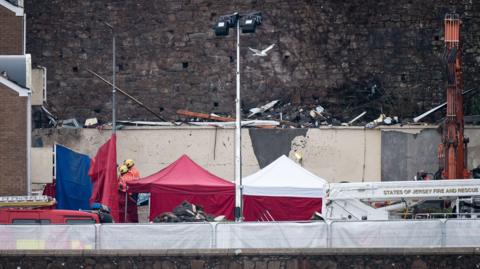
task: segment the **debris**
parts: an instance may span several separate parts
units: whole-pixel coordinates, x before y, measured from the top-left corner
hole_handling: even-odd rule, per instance
[[[365,111],[363,112],[359,115],[353,119],[348,122],[348,125],[350,125],[362,117],[368,112]]]
[[[235,121],[235,118],[227,117],[222,117],[210,115],[208,114],[193,112],[186,110],[177,110],[176,113],[183,116],[200,118],[204,119],[215,120],[223,122],[230,122]]]
[[[131,121],[117,120],[117,123],[121,123],[125,125],[144,126],[173,126],[181,124],[182,123],[175,123],[175,124],[171,122],[163,122],[145,121]]]
[[[187,201],[183,201],[180,205],[176,206],[173,210],[173,212],[165,212],[154,218],[153,223],[166,222],[191,222],[220,221],[225,219],[225,216],[221,215],[216,217],[208,214],[204,212],[203,208],[197,205],[190,203]]]
[[[57,126],[57,118],[48,110],[47,109],[43,104],[41,107],[43,112],[44,111],[45,112],[47,116],[50,121],[49,123],[53,125],[54,127]]]
[[[445,102],[435,107],[420,115],[414,118],[413,121],[416,123],[425,117],[438,110],[446,106],[447,104],[447,102]],[[476,89],[470,89],[466,91],[463,91],[462,95],[465,95],[475,90]]]
[[[250,109],[250,111],[251,113],[246,117],[249,118],[256,114],[262,113],[269,110],[270,109],[276,105],[279,101],[280,100],[274,100],[264,105],[259,108],[254,108]]]
[[[272,128],[277,126],[281,124],[277,121],[269,120],[250,120],[246,121],[241,121],[241,126],[244,127],[272,127]],[[190,122],[189,124],[193,125],[202,126],[207,126],[228,127],[234,127],[236,123],[237,122],[234,121],[230,122]]]
[[[163,121],[167,121],[147,106],[123,90],[115,86],[115,89],[119,91],[121,93],[135,102],[139,105],[144,108],[155,116],[159,119]],[[113,84],[93,71],[87,68],[87,71],[101,80],[107,84],[111,86],[113,86]]]
[[[387,117],[383,120],[383,124],[384,123],[387,125],[391,125],[393,120],[392,119],[391,117]]]
[[[316,108],[316,112],[320,114],[324,112],[326,110],[321,106],[317,106]]]
[[[89,118],[85,120],[84,127],[96,127],[98,124],[98,119],[96,118]]]
[[[399,122],[397,116],[392,117],[388,117],[384,114],[380,114],[380,116],[376,119],[374,121],[370,122],[365,125],[366,128],[373,128],[379,125],[383,125],[381,124],[388,125],[396,124]]]
[[[366,119],[362,121],[359,119],[366,118],[369,112],[360,110],[358,115],[352,119],[345,120],[344,115],[334,115],[324,106],[317,104],[299,106],[291,103],[284,103],[280,100],[274,100],[264,105],[250,109],[246,117],[253,121],[242,121],[242,126],[253,126],[261,128],[312,128],[324,126],[348,126],[353,125],[364,126],[367,124],[366,128],[372,128],[380,124],[390,125],[398,123],[398,118],[385,116],[376,123],[372,122],[368,124]],[[185,116],[189,118],[189,124],[193,125],[227,127],[234,126],[235,118],[224,114],[222,116],[213,113],[209,114],[204,113],[200,113],[184,110],[178,110],[177,114]],[[242,110],[242,119],[248,111]],[[220,121],[218,122],[210,122],[212,121]],[[370,115],[369,120],[372,120]]]
[[[59,126],[63,128],[82,128],[82,127],[75,118],[70,118],[72,119],[68,119],[59,121]]]
[[[414,118],[413,120],[415,123],[419,121],[430,114],[444,107],[448,103],[444,102],[446,103],[443,103],[435,107],[420,115]]]
[[[381,123],[382,123],[385,117],[385,114],[380,114],[380,116],[376,119],[368,123],[367,123],[365,127],[368,128],[373,128],[377,126]]]

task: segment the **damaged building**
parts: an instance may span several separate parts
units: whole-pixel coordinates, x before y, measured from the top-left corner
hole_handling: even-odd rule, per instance
[[[442,138],[435,126],[424,126],[417,122],[418,116],[445,101],[445,76],[442,63],[443,45],[442,22],[444,14],[453,7],[462,14],[463,21],[465,90],[471,90],[478,80],[476,76],[479,50],[476,45],[479,4],[456,1],[431,1],[421,4],[405,0],[389,4],[372,2],[262,1],[225,4],[213,1],[176,2],[130,1],[121,4],[115,1],[49,2],[24,1],[3,1],[2,48],[5,52],[0,64],[6,72],[2,85],[14,83],[16,94],[31,92],[31,113],[15,113],[23,120],[5,122],[9,130],[18,125],[26,129],[31,121],[33,129],[32,139],[16,135],[17,143],[27,148],[15,152],[27,152],[31,140],[32,152],[14,159],[26,167],[32,155],[32,183],[52,182],[52,147],[56,142],[92,156],[110,132],[112,116],[111,76],[112,72],[112,31],[105,23],[112,25],[116,39],[116,65],[117,107],[119,159],[134,158],[147,175],[177,158],[179,153],[187,153],[200,163],[226,178],[233,178],[233,152],[235,109],[235,38],[215,36],[212,26],[218,17],[233,10],[261,10],[264,20],[254,35],[242,34],[240,51],[243,131],[244,175],[255,172],[280,156],[287,155],[312,171],[332,181],[386,181],[411,179],[420,169],[434,170],[437,165],[436,146]],[[477,131],[469,126],[469,169],[478,166]],[[423,122],[436,123],[445,116],[443,109],[421,117]],[[476,113],[475,90],[466,100],[467,115]],[[254,56],[253,50],[270,48],[266,57]],[[156,141],[149,147],[145,147],[145,141]],[[29,178],[27,170],[19,178]],[[21,103],[21,111],[30,107]]]
[[[117,41],[117,85],[144,103],[156,113],[169,120],[182,119],[175,113],[179,109],[226,116],[234,116],[236,54],[234,36],[218,38],[213,34],[212,27],[219,16],[237,10],[257,10],[263,13],[263,22],[255,34],[242,34],[240,50],[243,116],[247,116],[251,108],[259,107],[274,100],[279,100],[278,106],[285,107],[283,115],[301,123],[311,110],[321,106],[332,115],[331,124],[347,122],[363,112],[367,112],[359,122],[367,123],[378,118],[382,114],[407,122],[445,100],[445,75],[443,65],[443,47],[442,22],[445,12],[454,10],[463,16],[465,90],[475,88],[479,80],[476,71],[480,62],[478,45],[479,3],[464,1],[417,1],[404,0],[392,2],[364,1],[242,1],[231,3],[220,1],[123,1],[40,2],[27,0],[25,6],[30,18],[27,22],[27,45],[35,63],[41,63],[49,69],[48,89],[51,94],[48,103],[51,112],[61,119],[75,118],[82,124],[85,119],[96,117],[102,122],[108,122],[111,117],[110,87],[87,71],[91,69],[111,81],[112,32],[103,22],[114,25]],[[118,97],[118,120],[158,120],[155,116],[139,107],[135,102],[123,96]],[[247,48],[265,48],[271,44],[276,44],[266,57],[257,57]],[[474,98],[467,100],[467,110],[476,114],[478,100]],[[444,116],[437,113],[424,120],[432,123]],[[275,119],[282,117],[278,111],[271,116]],[[315,121],[307,120],[312,124],[303,127],[315,127]]]

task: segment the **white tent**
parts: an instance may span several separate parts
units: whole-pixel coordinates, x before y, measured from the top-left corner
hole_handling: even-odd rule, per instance
[[[243,195],[272,196],[302,197],[319,198],[324,197],[327,182],[326,180],[315,175],[302,167],[284,155],[282,156],[258,172],[246,177],[242,179],[243,191]]]

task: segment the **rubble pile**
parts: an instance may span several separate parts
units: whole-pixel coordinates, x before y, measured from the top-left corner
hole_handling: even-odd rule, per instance
[[[289,102],[283,102],[279,100],[274,100],[258,107],[251,108],[247,111],[242,111],[242,121],[250,120],[255,121],[279,121],[278,128],[314,128],[324,126],[363,126],[367,128],[373,128],[380,125],[392,125],[400,123],[398,117],[394,116],[390,117],[382,113],[380,115],[369,113],[366,111],[361,111],[356,114],[352,114],[351,116],[335,115],[321,105],[294,105]],[[198,118],[200,117],[190,117],[186,114],[181,115],[188,116],[182,120],[191,120],[196,122],[201,121],[210,121],[220,117],[222,121],[235,120],[231,115],[206,114],[211,117]],[[194,115],[198,116],[198,113],[190,112]]]
[[[187,222],[204,222],[208,221],[209,222],[226,220],[224,216],[216,216],[210,215],[205,212],[202,207],[188,202],[189,201],[183,201],[182,203],[173,209],[173,212],[165,212],[154,218],[153,221],[155,223],[164,223]]]

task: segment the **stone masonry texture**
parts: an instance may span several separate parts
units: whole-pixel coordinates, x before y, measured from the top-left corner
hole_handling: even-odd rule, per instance
[[[263,254],[251,255],[203,255],[199,252],[198,255],[178,255],[154,256],[147,254],[123,256],[109,255],[58,255],[45,256],[36,254],[32,255],[16,255],[0,256],[0,268],[30,268],[34,269],[55,268],[75,268],[96,269],[117,268],[121,269],[134,268],[165,269],[200,269],[204,268],[221,269],[341,269],[347,268],[358,269],[419,269],[436,268],[440,269],[455,268],[478,268],[480,264],[480,257],[474,254],[412,255],[403,255],[399,254],[383,255],[368,254],[360,255],[344,255],[340,254],[324,255],[267,255]]]
[[[1,40],[0,45],[0,55],[19,55],[23,54],[23,17],[17,16],[10,10],[0,6],[0,36]]]
[[[98,80],[86,71],[88,67],[111,81],[112,71],[112,34],[102,22],[107,22],[114,26],[117,39],[117,85],[128,92],[165,117],[174,119],[176,109],[234,114],[236,53],[234,28],[228,37],[215,37],[212,28],[219,16],[238,11],[262,11],[264,20],[255,34],[241,34],[241,59],[242,103],[244,111],[277,99],[297,105],[321,105],[339,117],[352,118],[364,110],[368,111],[368,117],[376,118],[381,111],[392,116],[411,118],[445,101],[445,70],[443,62],[443,20],[446,13],[456,11],[463,20],[462,35],[465,89],[475,88],[480,80],[478,75],[480,60],[480,2],[468,0],[396,0],[370,1],[260,0],[236,1],[194,0],[162,1],[158,0],[114,1],[83,1],[61,0],[41,1],[25,0],[27,19],[27,51],[32,54],[33,62],[46,66],[48,70],[48,101],[53,111],[61,118],[75,117],[81,120],[93,116],[107,121],[111,116],[111,87]],[[121,94],[118,98],[118,119],[155,120],[152,115]],[[273,43],[277,44],[267,57],[254,57],[247,47],[264,48]],[[468,111],[478,112],[477,100],[468,101]]]
[[[0,175],[0,195],[25,195],[27,188],[26,183],[27,173],[26,128],[26,119],[27,97],[20,97],[16,92],[0,83],[0,114],[2,115],[0,118],[0,162],[2,165],[2,171]]]

